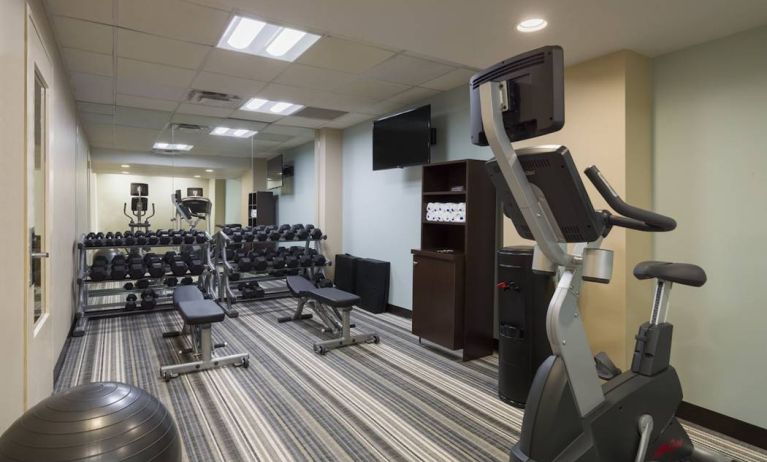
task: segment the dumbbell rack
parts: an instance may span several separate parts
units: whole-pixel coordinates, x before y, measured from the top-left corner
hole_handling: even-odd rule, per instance
[[[127,255],[131,250],[172,249],[180,249],[184,247],[201,247],[204,255],[209,252],[210,237],[207,235],[205,243],[184,244],[155,244],[90,247],[85,245],[85,236],[83,235],[77,245],[78,251],[78,265],[76,303],[77,308],[75,325],[71,335],[75,337],[84,336],[89,318],[95,318],[121,316],[148,313],[173,309],[172,298],[174,287],[169,287],[156,281],[161,281],[168,277],[177,277],[172,272],[167,272],[159,278],[146,277],[151,282],[147,287],[127,289],[123,286],[130,279],[118,280],[106,279],[102,281],[94,281],[89,278],[89,268],[88,261],[89,251],[95,251],[109,249],[122,249]],[[161,293],[156,299],[156,304],[151,310],[137,309],[128,311],[125,307],[125,302],[89,303],[90,299],[120,295],[139,294],[148,289],[154,289]],[[90,288],[96,284],[107,285],[112,283],[116,287],[103,287],[95,289]],[[200,276],[186,275],[199,280]]]
[[[314,239],[310,237],[304,240],[285,239],[262,241],[244,241],[236,242],[222,230],[213,235],[212,244],[217,250],[212,251],[216,256],[219,275],[221,282],[218,300],[225,304],[224,311],[232,312],[237,316],[236,310],[231,306],[235,303],[250,300],[264,300],[291,296],[286,286],[278,288],[265,288],[265,294],[256,298],[250,298],[236,297],[230,283],[238,283],[280,281],[286,281],[286,275],[273,275],[277,271],[283,271],[296,270],[312,278],[316,272],[321,271],[323,267],[330,266],[329,260],[323,265],[300,266],[295,268],[268,268],[262,271],[253,270],[240,272],[237,263],[229,262],[227,256],[227,250],[238,250],[251,243],[261,245],[273,244],[277,246],[281,243],[287,243],[297,245],[303,244],[306,252],[313,245],[315,251],[320,254],[320,242],[327,239],[326,234]],[[231,280],[235,273],[241,276],[235,281]],[[248,276],[242,277],[243,273]]]

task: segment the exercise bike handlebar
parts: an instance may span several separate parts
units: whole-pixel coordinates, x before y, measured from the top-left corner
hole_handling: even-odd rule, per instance
[[[648,232],[662,232],[671,231],[676,228],[676,221],[672,218],[650,211],[633,206],[625,202],[610,185],[596,166],[592,166],[583,171],[612,209],[624,216],[619,216],[607,215],[608,224]]]

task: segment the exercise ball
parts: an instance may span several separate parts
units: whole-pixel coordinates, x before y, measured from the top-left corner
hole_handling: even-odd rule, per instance
[[[137,462],[148,461],[177,462],[181,460],[181,445],[177,428],[167,409],[154,397],[142,389],[122,383],[112,382],[97,382],[78,386],[51,396],[30,409],[15,421],[0,438],[0,461],[51,462],[74,461],[124,461]]]

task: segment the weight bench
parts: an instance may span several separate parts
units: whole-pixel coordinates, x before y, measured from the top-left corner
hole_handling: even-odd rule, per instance
[[[249,353],[241,353],[217,358],[213,353],[214,348],[225,347],[227,344],[212,344],[212,323],[217,323],[225,320],[225,312],[216,302],[205,298],[200,290],[195,286],[179,286],[174,291],[173,298],[174,306],[184,321],[183,330],[163,333],[164,338],[174,337],[184,334],[189,334],[191,347],[180,351],[180,354],[191,353],[196,360],[189,362],[161,367],[160,372],[163,379],[167,381],[183,373],[195,372],[232,364],[246,368],[249,366]]]
[[[350,322],[350,314],[354,307],[360,300],[359,296],[334,288],[318,288],[307,279],[301,276],[287,276],[286,280],[288,288],[292,295],[299,299],[297,308],[293,315],[279,318],[278,323],[309,319],[313,316],[302,312],[307,303],[311,303],[313,311],[321,318],[324,325],[322,332],[332,334],[335,338],[315,343],[313,348],[316,353],[323,355],[332,349],[362,343],[379,343],[380,339],[377,334],[370,333],[351,335],[350,329],[355,326]]]

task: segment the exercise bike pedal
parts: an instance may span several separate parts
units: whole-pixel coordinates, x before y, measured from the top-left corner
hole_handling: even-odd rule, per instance
[[[605,352],[599,352],[594,358],[597,372],[598,376],[603,380],[608,381],[616,377],[622,373],[621,369],[616,366]]]

